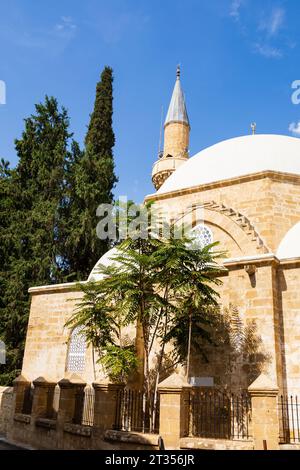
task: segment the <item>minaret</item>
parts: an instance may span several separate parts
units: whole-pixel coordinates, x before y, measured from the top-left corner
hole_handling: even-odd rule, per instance
[[[180,80],[180,68],[178,65],[177,70],[177,77],[169,107],[164,126],[164,149],[158,160],[154,163],[152,174],[152,180],[155,187],[158,190],[169,176],[183,163],[188,159],[189,138],[190,126],[183,93]]]

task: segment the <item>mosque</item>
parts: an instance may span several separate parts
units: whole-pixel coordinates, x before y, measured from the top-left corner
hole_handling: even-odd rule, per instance
[[[233,321],[239,321],[248,332],[252,348],[240,352],[239,366],[224,367],[224,355],[211,351],[211,359],[208,363],[194,357],[192,375],[197,384],[213,387],[222,384],[230,386],[240,385],[247,386],[263,371],[282,393],[297,394],[300,388],[300,167],[300,140],[289,136],[256,134],[253,126],[253,134],[222,141],[190,157],[189,152],[190,124],[178,68],[175,86],[164,126],[164,147],[153,167],[152,179],[156,192],[145,197],[145,201],[153,201],[173,222],[183,221],[188,218],[193,221],[193,228],[202,245],[218,241],[222,250],[226,251],[226,258],[222,260],[224,268],[220,290],[220,301],[224,310],[231,313]],[[71,332],[65,326],[82,294],[75,283],[30,288],[31,306],[22,373],[31,382],[41,375],[57,382],[69,372],[76,372],[88,383],[94,382],[95,376],[91,352],[76,329]],[[97,279],[97,264],[90,275],[89,280]],[[110,261],[108,252],[99,262],[106,264]]]

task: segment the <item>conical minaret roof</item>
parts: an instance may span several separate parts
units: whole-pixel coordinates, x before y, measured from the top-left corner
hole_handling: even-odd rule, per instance
[[[171,122],[181,122],[186,123],[189,127],[190,125],[186,107],[184,95],[181,85],[180,78],[180,68],[178,65],[177,70],[177,77],[172,96],[168,111],[165,122],[165,126]]]

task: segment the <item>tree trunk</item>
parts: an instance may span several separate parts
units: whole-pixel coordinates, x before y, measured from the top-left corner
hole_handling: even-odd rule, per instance
[[[186,379],[188,380],[190,372],[190,362],[191,346],[192,328],[192,314],[190,310],[189,315],[189,324],[188,341],[188,345],[187,358],[186,375]]]
[[[144,386],[145,361],[145,352],[144,341],[143,326],[141,322],[137,319],[136,330],[136,340],[135,344],[138,361],[138,366],[137,370],[134,375],[132,382],[134,388],[138,390],[143,390]]]

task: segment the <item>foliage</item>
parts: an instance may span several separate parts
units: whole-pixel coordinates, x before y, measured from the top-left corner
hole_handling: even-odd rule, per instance
[[[46,96],[45,101],[35,106],[35,113],[24,120],[24,130],[20,139],[15,140],[15,146],[19,161],[14,171],[9,168],[9,164],[2,159],[0,163],[0,338],[7,346],[7,364],[0,366],[0,384],[13,379],[20,371],[28,319],[30,301],[28,291],[30,287],[84,278],[107,248],[107,241],[98,240],[96,234],[96,209],[99,204],[112,201],[112,190],[116,181],[112,150],[114,143],[114,136],[112,128],[112,70],[106,66],[97,87],[96,99],[86,139],[86,147],[83,151],[72,137],[68,113],[64,107],[60,108],[55,98]]]
[[[64,211],[66,215],[65,234],[61,239],[61,243],[65,250],[69,266],[69,280],[86,278],[93,267],[99,259],[109,248],[109,240],[99,240],[96,233],[97,220],[96,211],[100,204],[110,204],[113,200],[112,190],[117,181],[114,171],[113,149],[115,141],[112,125],[113,105],[113,77],[111,68],[105,67],[96,88],[96,95],[94,109],[91,115],[85,142],[85,151],[81,152],[78,146],[73,147],[73,160],[70,164],[68,197],[69,203]]]
[[[68,130],[69,120],[65,108],[59,110],[57,100],[46,96],[45,102],[36,105],[36,113],[25,120],[25,128],[20,139],[15,141],[19,162],[15,170],[9,171],[6,164],[6,170],[1,172],[1,207],[1,234],[2,258],[0,278],[0,336],[6,345],[7,351],[6,365],[1,366],[1,382],[19,373],[24,345],[29,309],[29,300],[28,289],[33,285],[47,284],[61,280],[59,261],[59,254],[57,247],[58,207],[63,196],[64,166],[70,134]]]
[[[217,305],[218,294],[213,288],[221,283],[217,276],[221,270],[216,261],[222,254],[213,250],[215,245],[193,250],[189,248],[190,239],[184,237],[178,238],[175,230],[170,228],[170,237],[166,238],[151,235],[160,231],[148,226],[141,226],[118,246],[118,251],[112,258],[112,263],[107,267],[99,267],[103,279],[96,283],[84,286],[84,300],[70,322],[83,325],[90,341],[99,352],[102,361],[112,370],[114,364],[117,369],[126,358],[125,350],[121,346],[121,334],[114,333],[104,346],[99,340],[100,329],[102,335],[110,333],[110,326],[119,322],[122,328],[132,324],[136,325],[137,333],[135,346],[139,378],[143,377],[141,383],[150,403],[151,385],[156,387],[162,370],[166,344],[171,343],[174,348],[177,363],[185,364],[190,354],[191,332],[194,338],[198,335],[208,341],[212,340],[205,326],[209,321],[205,313],[208,307]],[[159,352],[157,358],[156,376],[154,380],[149,360],[151,351],[159,345]],[[108,319],[105,323],[108,331],[104,333],[103,324],[94,319],[99,307],[103,310],[103,305]],[[88,301],[96,288],[97,294],[92,304]],[[130,360],[125,371],[127,376],[132,372]],[[118,350],[110,346],[118,339]],[[148,237],[138,236],[148,230]],[[191,323],[195,331],[189,332]],[[93,333],[96,328],[98,335]]]
[[[101,357],[101,362],[104,366],[107,373],[110,379],[114,382],[122,383],[126,381],[132,372],[136,370],[138,366],[138,360],[134,346],[135,345],[130,345],[121,347],[114,344],[106,345],[105,354]]]

